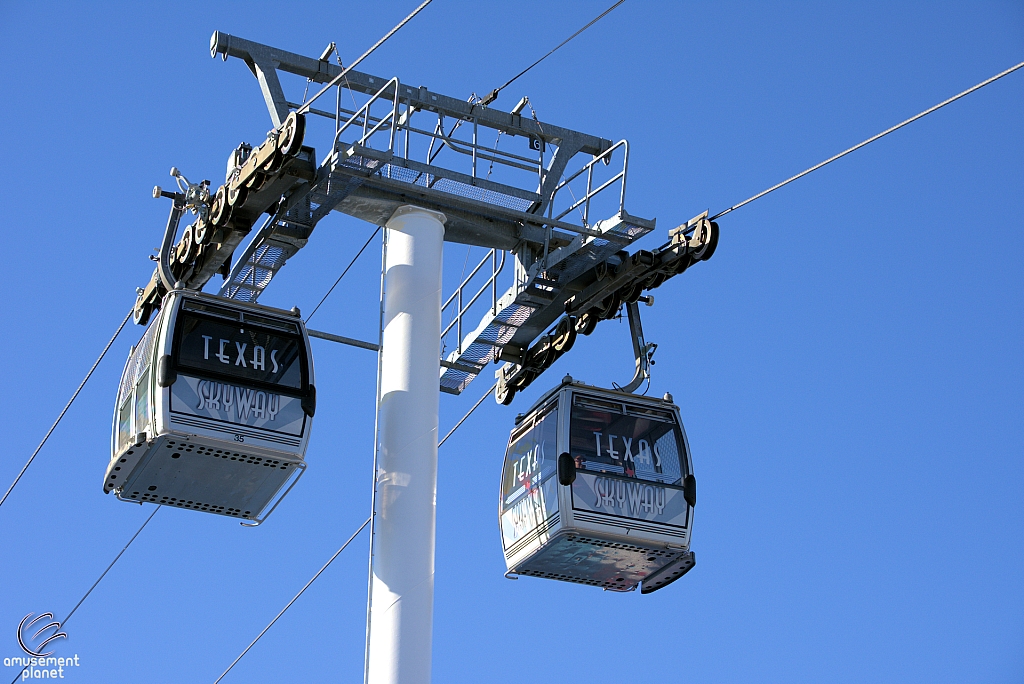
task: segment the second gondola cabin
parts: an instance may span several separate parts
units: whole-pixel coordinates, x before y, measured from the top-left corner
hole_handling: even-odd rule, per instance
[[[315,409],[315,390],[312,359],[306,329],[297,313],[186,291],[172,291],[131,353],[120,382],[114,414],[110,460],[104,480],[104,491],[128,502],[150,502],[263,522],[287,483],[293,484],[305,467],[304,459]]]
[[[649,593],[679,578],[695,565],[694,555],[689,549],[695,499],[695,484],[687,441],[678,412],[669,395],[662,399],[591,387],[568,378],[542,398],[518,422],[510,437],[503,469],[499,510],[501,535],[509,576],[525,575],[585,584],[617,591],[630,591],[642,583],[642,593]]]

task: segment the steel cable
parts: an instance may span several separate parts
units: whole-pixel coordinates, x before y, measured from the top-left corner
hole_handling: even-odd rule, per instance
[[[120,551],[83,596],[63,620],[57,626],[58,631],[64,627],[77,610],[84,602],[100,582],[106,575],[149,523],[161,507],[157,505],[153,512],[149,515],[139,528],[132,536]],[[22,669],[11,683],[14,684],[21,678],[26,668]]]
[[[306,324],[309,321],[337,286],[363,252],[380,230],[381,226],[377,226],[375,230],[346,267],[338,278],[309,315],[305,320]]]
[[[121,323],[118,328],[84,378],[68,402],[33,453],[6,492],[0,500],[0,507],[4,503],[54,431],[92,375],[132,315],[131,310]]]
[[[327,568],[345,549],[371,521],[371,518],[367,518],[342,546],[338,550],[284,607],[215,681],[214,684],[218,684],[242,658],[269,630]],[[456,424],[439,443],[438,448],[458,429],[494,390],[498,383],[494,384]]]
[[[484,104],[488,104],[496,99],[500,91],[505,88],[518,79],[566,44],[582,33],[616,8],[626,0],[619,0],[598,16],[547,53],[539,59],[487,95],[484,99]]]
[[[344,550],[369,523],[371,519],[367,518],[360,526],[339,549],[303,587],[243,651],[213,683],[218,684],[253,646],[261,639],[277,621]]]
[[[470,416],[481,404],[487,396],[489,396],[495,389],[498,383],[496,381],[479,400],[474,405],[439,442],[438,447],[444,444],[447,440]]]
[[[991,83],[1023,67],[1024,61],[936,105],[846,150],[824,161],[733,206],[713,216],[709,220],[715,220],[784,186],[808,174],[901,128]]]
[[[393,28],[362,55],[348,66],[344,68],[340,74],[333,79],[318,92],[308,101],[301,106],[296,112],[301,115],[309,110],[313,102],[330,89],[339,83],[356,66],[399,30],[429,4],[433,0],[424,0],[417,8],[398,24]]]

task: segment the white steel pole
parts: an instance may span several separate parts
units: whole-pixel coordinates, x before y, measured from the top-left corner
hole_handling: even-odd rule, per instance
[[[367,684],[429,684],[431,664],[439,389],[439,359],[442,256],[445,215],[408,205],[398,208],[388,222],[381,382],[379,406],[380,450],[376,483]]]

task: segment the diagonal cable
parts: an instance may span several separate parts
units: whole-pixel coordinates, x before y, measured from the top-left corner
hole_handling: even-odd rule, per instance
[[[297,110],[297,114],[303,114],[309,110],[313,102],[330,89],[339,83],[356,66],[399,30],[429,4],[433,0],[425,0],[411,13],[362,55],[347,67],[343,69],[341,73],[333,79]]]
[[[324,565],[303,587],[246,648],[228,667],[213,684],[218,684],[243,657],[292,605],[344,550],[369,523],[370,519],[368,518]]]
[[[764,196],[843,157],[949,104],[1023,67],[1024,61],[924,111],[834,156],[733,206],[712,216],[710,220],[714,220]]]
[[[148,524],[162,506],[157,505],[153,512],[146,519],[121,550],[84,595],[64,619],[59,623],[58,630],[64,627],[77,610],[116,563]],[[23,675],[28,666],[27,666],[12,680],[12,684],[15,684]]]
[[[228,667],[213,684],[218,684],[230,671],[278,620],[344,550],[370,522],[372,518],[368,518],[362,524],[341,547],[286,605]],[[496,382],[458,422],[439,443],[439,447],[460,427],[491,393],[498,386]]]
[[[313,316],[354,264],[355,262],[363,252],[380,230],[380,226],[377,226],[375,230],[368,239],[361,249],[357,253],[335,282],[323,297],[310,314],[305,320],[307,323]]]
[[[81,383],[75,391],[68,402],[33,453],[6,492],[0,500],[0,507],[4,503],[54,431],[98,366],[113,343],[119,335],[128,321],[132,316],[132,312],[129,312],[90,369]]]
[[[589,28],[624,2],[626,0],[619,0],[594,19],[584,26],[536,61],[490,93],[483,99],[482,104],[489,104],[497,99],[498,93],[539,64],[552,54]]]
[[[438,447],[444,444],[447,440],[470,416],[481,404],[487,396],[489,396],[495,389],[498,383],[497,382],[487,390],[487,391],[474,405],[439,442]]]

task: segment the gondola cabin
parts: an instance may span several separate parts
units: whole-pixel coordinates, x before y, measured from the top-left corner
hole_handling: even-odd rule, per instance
[[[627,592],[642,584],[641,593],[650,593],[683,575],[694,566],[694,555],[689,549],[695,499],[695,485],[688,446],[679,413],[670,396],[660,399],[586,386],[567,377],[562,384],[543,397],[518,423],[510,438],[503,467],[499,512],[502,543],[509,576],[526,575],[579,583]]]
[[[130,355],[120,383],[114,412],[110,461],[105,475],[104,490],[127,502],[150,502],[262,522],[285,485],[291,486],[302,473],[315,405],[313,364],[305,328],[299,314],[178,289],[167,294],[159,311]]]

